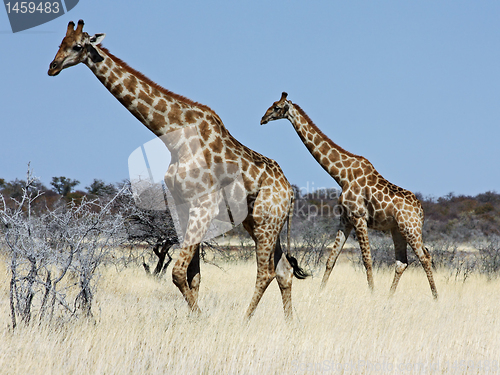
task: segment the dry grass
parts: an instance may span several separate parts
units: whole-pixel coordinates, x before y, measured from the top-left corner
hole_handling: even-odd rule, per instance
[[[9,327],[8,298],[8,275],[4,265],[0,270],[0,372],[7,374],[124,374],[129,373],[226,374],[366,373],[482,373],[489,369],[499,370],[497,362],[500,358],[500,320],[498,310],[499,280],[491,281],[472,275],[465,284],[438,273],[436,279],[440,297],[438,303],[432,300],[431,293],[422,269],[408,270],[403,277],[394,298],[387,298],[392,276],[388,271],[375,273],[376,293],[369,293],[364,273],[345,263],[336,265],[326,291],[319,294],[319,277],[301,281],[295,279],[293,292],[295,319],[291,324],[285,323],[277,283],[273,282],[258,307],[255,316],[247,325],[243,321],[243,316],[252,295],[255,278],[255,263],[238,264],[225,264],[222,270],[210,265],[203,265],[200,295],[201,316],[190,316],[185,302],[167,276],[162,282],[147,277],[142,269],[128,269],[119,273],[110,268],[102,275],[94,309],[96,324],[81,322],[67,324],[58,328],[19,326],[14,333]]]

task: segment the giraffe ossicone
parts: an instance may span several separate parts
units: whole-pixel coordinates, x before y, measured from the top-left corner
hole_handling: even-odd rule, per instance
[[[192,311],[200,312],[197,301],[201,275],[199,262],[201,242],[220,212],[229,201],[224,198],[228,185],[235,205],[241,203],[237,189],[241,189],[248,212],[242,224],[255,242],[257,257],[257,274],[254,293],[246,314],[247,318],[252,316],[263,294],[272,280],[276,278],[279,284],[286,318],[292,318],[292,276],[304,278],[305,274],[290,253],[290,246],[283,252],[279,239],[280,233],[287,219],[289,230],[294,198],[291,186],[276,162],[244,146],[231,135],[215,112],[207,106],[197,103],[163,88],[112,54],[100,44],[105,34],[95,34],[92,38],[83,29],[84,23],[81,19],[76,27],[71,21],[54,59],[50,64],[48,74],[52,76],[58,75],[63,69],[82,63],[87,66],[116,99],[134,116],[158,137],[160,137],[172,156],[164,180],[177,207],[188,207],[181,210],[184,237],[178,258],[172,270],[172,279],[184,297]],[[233,219],[231,210],[226,214]],[[234,212],[243,212],[237,208]]]
[[[323,133],[300,107],[287,99],[287,93],[283,92],[280,99],[269,108],[261,119],[262,125],[274,120],[287,119],[291,122],[298,135],[311,154],[327,173],[329,173],[342,189],[342,193],[337,202],[342,207],[339,227],[336,238],[327,260],[325,272],[322,281],[322,287],[325,286],[335,263],[350,233],[354,229],[360,245],[363,262],[366,270],[369,287],[374,289],[371,253],[368,238],[368,228],[391,232],[395,248],[396,261],[395,274],[390,291],[394,293],[401,276],[407,266],[407,245],[409,244],[419,259],[425,271],[434,299],[438,296],[431,268],[431,257],[422,240],[422,230],[424,215],[423,209],[415,194],[391,183],[381,176],[366,158],[352,154],[336,144]]]

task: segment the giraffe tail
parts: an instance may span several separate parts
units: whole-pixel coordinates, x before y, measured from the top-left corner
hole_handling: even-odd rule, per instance
[[[292,195],[290,209],[288,214],[287,223],[287,248],[286,257],[288,261],[292,267],[294,276],[298,279],[304,279],[311,275],[298,265],[297,259],[290,254],[291,250],[291,224],[294,208],[295,199]]]
[[[288,261],[292,267],[294,276],[298,279],[304,279],[310,276],[310,274],[308,273],[302,268],[298,265],[298,261],[292,256],[287,253],[286,257]]]

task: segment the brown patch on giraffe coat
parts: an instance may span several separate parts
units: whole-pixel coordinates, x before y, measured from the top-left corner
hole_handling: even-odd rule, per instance
[[[208,122],[204,120],[203,120],[198,127],[199,133],[202,139],[206,142],[207,142],[210,137],[211,133],[212,135],[212,130],[210,127]]]
[[[364,174],[362,169],[360,168],[355,168],[357,169],[353,169],[353,177],[354,179],[358,179],[360,177],[364,175],[362,174]]]
[[[153,111],[153,119],[151,123],[151,127],[153,131],[158,131],[165,126],[165,121],[164,116],[155,111],[154,113]]]
[[[158,102],[154,108],[158,111],[163,113],[164,112],[167,110],[167,103],[162,97]]]
[[[321,137],[320,138],[319,134],[315,134],[313,139],[313,143],[318,147],[323,141]]]
[[[207,164],[211,164],[212,162],[212,155],[211,151],[207,148],[204,148],[203,151],[204,159]],[[215,160],[214,161],[215,163]],[[222,160],[221,161],[222,163]]]
[[[209,144],[209,146],[213,152],[217,154],[221,154],[223,147],[222,139],[218,136],[217,136],[213,142]]]
[[[140,81],[140,86],[141,84],[142,90],[144,90],[148,96],[152,94],[152,86],[148,84],[148,83],[144,81]]]
[[[104,62],[105,65],[110,68],[113,66],[113,62],[112,59],[106,59]]]
[[[153,98],[146,94],[145,92],[141,91],[140,91],[138,96],[138,100],[139,99],[143,101],[150,106],[152,106],[154,101]]]
[[[327,156],[330,150],[330,148],[326,142],[321,142],[321,146],[318,148],[321,154],[325,156]]]
[[[181,169],[177,171],[178,177],[183,180],[186,179],[187,173],[188,172],[184,169]]]
[[[231,160],[237,160],[237,156],[233,151],[232,149],[226,147],[225,149],[224,158],[226,161]]]
[[[195,169],[190,169],[189,174],[191,178],[196,179],[199,177],[200,173],[200,169],[198,168],[193,168]]]
[[[202,113],[192,110],[187,110],[184,115],[185,122],[186,122],[189,124],[195,123],[199,117],[202,117]]]
[[[108,84],[112,84],[116,82],[118,79],[118,78],[114,72],[113,70],[108,76]]]
[[[249,167],[249,163],[247,159],[242,159],[241,163],[241,167],[243,171],[247,171]]]
[[[167,114],[168,119],[169,123],[174,124],[182,124],[181,118],[182,112],[180,107],[178,103],[173,103],[170,107],[170,109]]]
[[[134,93],[136,92],[138,83],[137,79],[133,75],[129,75],[129,78],[125,79],[124,82],[125,87],[131,92]]]
[[[151,88],[150,95],[156,98],[157,97],[161,96],[161,94],[159,90],[154,86],[151,86]]]

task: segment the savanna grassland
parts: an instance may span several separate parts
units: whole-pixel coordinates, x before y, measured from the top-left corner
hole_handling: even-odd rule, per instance
[[[175,374],[224,374],[405,373],[467,374],[498,372],[500,357],[499,281],[477,273],[470,275],[465,282],[445,270],[436,271],[435,277],[440,295],[438,302],[433,300],[425,275],[420,266],[406,270],[394,297],[387,297],[393,271],[375,271],[376,291],[369,293],[364,270],[346,261],[338,263],[325,290],[319,291],[322,268],[317,269],[314,277],[304,280],[294,280],[293,293],[295,318],[292,323],[285,323],[279,290],[275,281],[270,285],[250,322],[244,323],[243,317],[253,292],[256,268],[254,259],[247,261],[219,263],[219,267],[202,263],[202,281],[199,303],[203,313],[199,316],[190,314],[186,304],[167,274],[161,279],[148,276],[138,265],[119,270],[111,266],[102,269],[93,307],[93,320],[80,319],[57,325],[19,324],[13,332],[10,324],[9,309],[9,270],[3,261],[0,268],[0,373],[9,374]]]

